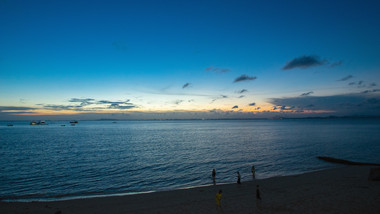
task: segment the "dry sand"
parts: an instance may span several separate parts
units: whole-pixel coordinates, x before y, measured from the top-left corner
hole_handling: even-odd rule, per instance
[[[178,190],[135,195],[72,200],[51,202],[0,202],[0,213],[47,213],[51,214],[58,213],[66,214],[105,213],[113,214],[118,213],[159,213],[163,214],[170,213],[205,213],[209,214],[218,213],[380,213],[380,181],[368,181],[369,166],[349,166],[341,168],[331,169],[299,175],[280,177],[244,182],[240,185],[236,184],[229,184]],[[216,210],[215,195],[219,189],[223,189],[222,204],[222,210]],[[262,201],[256,204],[256,184],[260,185]]]

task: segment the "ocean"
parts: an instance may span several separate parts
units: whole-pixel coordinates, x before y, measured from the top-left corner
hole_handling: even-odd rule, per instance
[[[80,121],[73,126],[67,121],[46,121],[47,125],[29,125],[29,121],[0,121],[0,199],[6,201],[43,201],[115,195],[121,195],[177,189],[205,185],[212,185],[212,169],[216,169],[216,183],[236,183],[236,171],[240,172],[243,182],[252,180],[251,167],[256,166],[256,179],[297,174],[334,167],[338,165],[318,160],[315,156],[328,156],[355,161],[380,163],[380,119],[294,119],[272,120],[180,120],[158,121]]]

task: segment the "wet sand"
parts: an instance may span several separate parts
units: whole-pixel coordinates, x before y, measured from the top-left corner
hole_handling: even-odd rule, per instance
[[[69,213],[77,214],[90,213],[107,213],[111,214],[122,213],[203,213],[207,214],[220,213],[380,213],[380,181],[368,181],[370,166],[347,166],[339,168],[331,169],[299,175],[279,177],[244,182],[240,184],[228,184],[177,190],[134,195],[81,199],[51,202],[0,202],[0,214],[13,213],[60,213],[64,214]],[[215,195],[219,189],[223,189],[222,204],[222,210],[216,210]],[[256,199],[256,184],[260,185],[262,200],[257,203]]]

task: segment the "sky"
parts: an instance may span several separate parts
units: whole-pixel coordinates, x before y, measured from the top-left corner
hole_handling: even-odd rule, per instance
[[[147,0],[100,1],[66,0],[47,1],[0,0],[0,120],[123,119],[206,119],[350,116],[380,116],[380,12],[380,1],[337,1],[283,0],[251,1],[205,0],[201,1]]]

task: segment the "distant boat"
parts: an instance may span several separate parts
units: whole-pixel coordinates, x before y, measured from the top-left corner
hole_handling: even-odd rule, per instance
[[[13,124],[9,124],[6,126],[13,126]]]
[[[34,121],[30,122],[30,125],[47,125],[47,123],[43,120],[41,121]]]
[[[29,125],[40,125],[40,121],[33,121],[29,123],[31,124]]]
[[[75,121],[70,121],[70,123],[74,124],[79,122],[75,120],[74,120]]]

